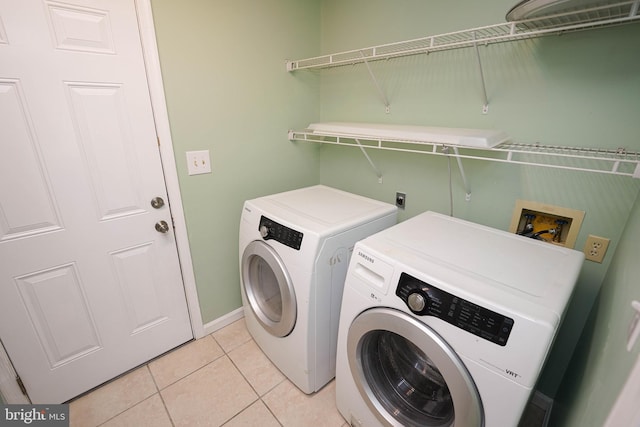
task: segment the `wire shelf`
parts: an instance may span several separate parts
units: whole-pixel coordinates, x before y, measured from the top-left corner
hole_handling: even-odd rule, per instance
[[[292,140],[328,144],[413,153],[435,155],[534,166],[609,174],[636,178],[640,179],[640,153],[623,148],[613,149],[584,148],[507,142],[490,149],[390,138],[381,138],[364,135],[344,134],[346,135],[326,134],[308,129],[299,131],[289,130],[288,140]]]
[[[628,0],[545,16],[470,29],[399,42],[287,62],[287,70],[291,72],[303,69],[318,69],[445,50],[483,45],[601,27],[640,22],[640,0]],[[469,147],[403,139],[385,138],[369,135],[325,133],[310,129],[299,131],[289,131],[289,139],[310,142],[358,147],[362,150],[366,148],[456,157],[562,169],[601,173],[640,178],[640,153],[622,149],[598,149],[506,142],[492,148]]]
[[[640,0],[631,0],[536,18],[481,27],[388,44],[347,51],[310,58],[291,61],[287,61],[287,71],[292,71],[304,69],[326,68],[357,63],[466,47],[537,37],[574,31],[636,22],[640,21],[639,6]]]

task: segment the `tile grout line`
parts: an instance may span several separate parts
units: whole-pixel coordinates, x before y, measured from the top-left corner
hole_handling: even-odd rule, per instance
[[[261,394],[248,379],[240,368],[234,361],[229,354],[244,345],[254,340],[251,336],[245,341],[227,349],[222,344],[214,335],[215,331],[207,335],[218,345],[222,352],[219,356],[205,363],[201,366],[194,370],[185,374],[178,379],[161,388],[150,366],[152,362],[184,347],[193,341],[187,342],[154,358],[146,363],[130,370],[109,381],[92,391],[94,391],[140,368],[145,368],[146,373],[150,376],[154,386],[154,392],[115,414],[106,420],[95,425],[94,427],[98,427],[103,426],[143,403],[148,401],[158,395],[168,419],[172,427],[176,427],[176,423],[169,410],[161,392],[205,368],[215,362],[220,361],[222,357],[226,357],[251,388],[257,397],[232,417],[225,421],[222,425],[226,425],[253,405],[258,401],[265,406],[267,410],[272,416],[279,426],[285,426],[282,422],[267,404],[263,398],[286,380],[286,377],[282,380]]]
[[[148,363],[146,365],[153,380],[158,394],[162,402],[166,412],[173,427],[175,427],[175,421],[174,421],[163,397],[161,391],[166,389],[174,385],[188,377],[200,371],[216,361],[218,361],[224,357],[227,357],[232,364],[240,371],[234,364],[232,359],[229,357],[227,352],[217,339],[216,340],[212,333],[202,338],[200,339],[204,339],[208,336],[219,346],[222,351],[222,354],[192,371],[187,373],[178,379],[168,384],[162,389],[159,388]],[[175,350],[183,346],[181,346],[173,350]],[[250,386],[252,385],[247,381]],[[255,394],[259,397],[258,393]],[[226,423],[231,420],[227,420]],[[240,374],[244,377],[241,372]],[[169,353],[168,351],[165,355]]]
[[[114,415],[103,422],[96,425],[96,427],[99,427],[104,425],[121,415],[130,410],[147,401],[157,394],[160,398],[164,407],[164,401],[161,396],[159,392],[160,391],[158,387],[154,377],[149,367],[148,362],[142,366],[139,366],[133,370],[136,370],[145,367],[149,375],[153,382],[156,392],[150,395],[135,403],[131,406]],[[165,412],[166,410],[173,427],[176,427],[168,412],[165,405]],[[117,378],[120,378],[134,371],[132,370],[122,375]],[[107,384],[103,384],[101,387]],[[115,379],[111,381],[115,381]]]
[[[252,338],[235,347],[227,352],[224,348],[220,343],[213,335],[213,333],[211,333],[212,338],[218,343],[222,349],[224,353],[224,355],[228,357],[232,364],[255,393],[258,398],[237,413],[223,424],[222,427],[238,416],[254,404],[259,401],[263,404],[280,426],[284,426],[282,423],[263,399],[263,396],[267,394],[273,390],[285,380],[281,381],[277,384],[271,388],[262,395],[255,388],[239,367],[233,360],[229,354],[229,352],[235,350],[241,346],[246,344],[254,340]]]
[[[263,399],[263,397],[285,381],[287,380],[284,379],[272,387],[268,390],[262,395],[255,388],[244,374],[240,368],[240,367],[236,365],[232,358],[226,353],[225,354],[233,365],[238,371],[243,378],[256,394],[257,399],[255,400],[240,411],[227,421],[226,420],[225,424],[235,418],[251,406],[257,402],[260,401],[274,418],[280,426],[283,426],[282,422],[278,418],[273,412],[267,403]]]
[[[205,363],[201,366],[185,374],[181,377],[169,383],[162,388],[159,387],[156,382],[156,387],[159,393],[164,390],[177,383],[189,376],[202,369],[212,363],[216,361],[225,355],[227,355],[221,347],[223,354]],[[147,367],[148,366],[155,384],[155,378],[151,369],[149,365],[154,361],[162,357],[167,355],[172,352],[167,352],[161,356],[147,363]],[[177,350],[182,347],[177,347],[173,350]],[[200,338],[201,339],[205,339],[207,336]],[[195,342],[194,340],[190,342]],[[217,341],[213,340],[217,343]]]
[[[134,369],[146,368],[153,382],[156,392],[118,413],[96,426],[96,427],[100,427],[133,408],[146,401],[157,394],[159,397],[167,414],[172,426],[175,427],[175,423],[166,405],[166,403],[160,391],[162,391],[204,368],[214,362],[227,355],[223,348],[223,354],[198,368],[186,374],[180,378],[165,386],[164,388],[160,389],[149,365],[153,361],[167,355],[173,351],[177,350],[189,343],[185,343],[153,359],[145,364]],[[124,376],[133,371],[133,370],[121,375],[120,377]]]
[[[262,401],[259,393],[240,369],[229,355],[229,353],[215,337],[214,333],[208,335],[219,345],[222,350],[224,354],[223,355],[227,357],[236,370],[239,372],[242,377],[249,385],[254,392],[257,398],[248,405],[235,414],[230,418],[223,423],[221,427],[222,427],[237,417],[246,410],[257,401]],[[232,351],[251,340],[245,342],[230,350]]]
[[[175,427],[175,423],[172,416],[167,407],[163,396],[162,396],[160,387],[159,387],[151,369],[149,364],[148,362],[146,366],[153,381],[156,388],[156,393],[160,399],[160,401],[161,401],[166,414],[170,422],[172,427]]]

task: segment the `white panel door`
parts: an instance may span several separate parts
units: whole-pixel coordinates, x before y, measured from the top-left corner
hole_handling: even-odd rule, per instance
[[[161,221],[171,224],[169,205],[153,208],[149,202],[156,197],[167,200],[133,0],[0,0],[0,338],[34,403],[60,403],[82,393],[194,337],[191,330],[173,230],[161,234],[154,226]]]

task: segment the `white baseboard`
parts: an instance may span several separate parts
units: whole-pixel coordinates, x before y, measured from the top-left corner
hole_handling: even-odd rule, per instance
[[[244,317],[243,307],[241,307],[231,312],[208,323],[204,324],[204,328],[205,336],[212,333]]]

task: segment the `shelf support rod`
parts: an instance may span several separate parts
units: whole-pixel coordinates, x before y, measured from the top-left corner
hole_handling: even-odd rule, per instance
[[[484,114],[488,114],[488,102],[486,88],[485,81],[481,59],[477,42],[474,41],[474,45],[476,53],[480,76],[482,89],[483,100],[483,104],[482,113]],[[473,40],[476,40],[476,33],[474,30],[473,35]]]
[[[470,201],[471,197],[471,191],[469,183],[466,176],[464,168],[462,163],[462,159],[460,158],[458,148],[456,147],[452,147],[453,150],[455,154],[457,162],[459,168],[465,191],[465,199],[466,201]]]
[[[630,11],[629,17],[631,18],[635,16],[638,12],[640,5],[640,0],[636,0],[632,5]]]
[[[366,151],[364,147],[359,140],[360,139],[354,138],[355,141],[369,163],[378,178],[378,182],[382,184],[383,177],[382,173],[380,171],[376,166]]]
[[[382,99],[385,106],[385,111],[388,115],[390,112],[390,106],[387,98],[384,92],[380,86],[378,81],[375,76],[363,52],[359,51],[365,65],[374,84],[379,94]]]

